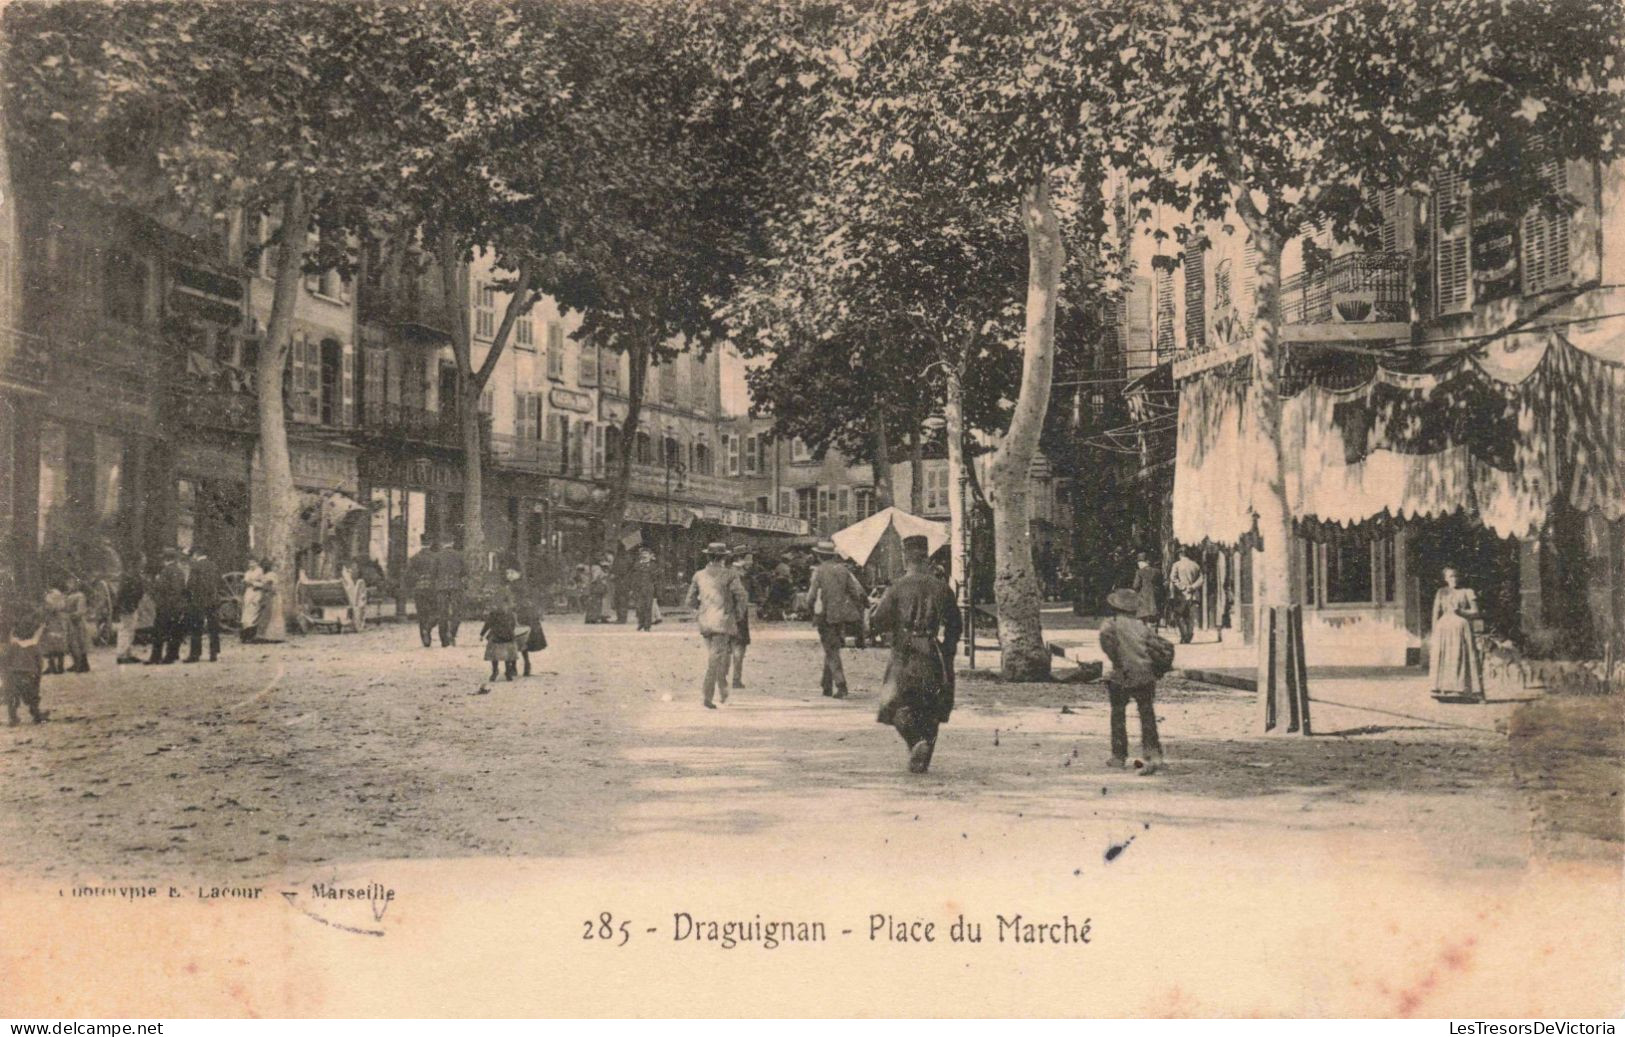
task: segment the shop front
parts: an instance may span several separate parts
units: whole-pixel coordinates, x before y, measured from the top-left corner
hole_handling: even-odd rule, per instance
[[[445,459],[368,450],[358,456],[358,472],[369,514],[364,536],[366,556],[384,571],[389,593],[403,613],[410,590],[405,578],[409,561],[429,541],[438,539],[443,530],[456,528],[446,517],[454,494],[459,502],[462,479],[460,467]]]
[[[1618,543],[1625,512],[1625,449],[1616,430],[1625,426],[1625,370],[1577,349],[1560,335],[1530,334],[1418,373],[1371,363],[1362,378],[1341,376],[1329,385],[1303,379],[1282,405],[1282,437],[1287,452],[1286,496],[1296,533],[1290,557],[1293,600],[1304,605],[1305,641],[1313,659],[1388,666],[1424,660],[1432,624],[1431,605],[1446,565],[1478,593],[1488,637],[1510,641],[1555,640],[1575,656],[1594,653],[1620,629]],[[1256,427],[1245,360],[1234,369],[1209,371],[1181,386],[1172,534],[1182,544],[1203,546],[1211,573],[1226,581],[1224,597],[1235,602],[1250,641],[1255,553]]]

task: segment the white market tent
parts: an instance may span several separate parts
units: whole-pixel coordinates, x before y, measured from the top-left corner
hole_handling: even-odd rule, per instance
[[[833,534],[832,541],[838,553],[862,566],[881,559],[874,557],[883,543],[895,549],[895,558],[900,560],[902,539],[911,536],[926,536],[928,543],[928,552],[934,553],[949,542],[949,528],[947,524],[924,519],[893,507],[889,507],[865,519]],[[882,549],[881,555],[891,555],[893,551]]]

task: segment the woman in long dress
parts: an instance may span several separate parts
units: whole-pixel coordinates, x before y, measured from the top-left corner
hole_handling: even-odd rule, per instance
[[[1480,616],[1475,591],[1461,586],[1458,571],[1448,567],[1443,570],[1445,585],[1437,591],[1433,608],[1430,678],[1432,695],[1439,700],[1469,699],[1483,701],[1482,667],[1471,623]]]
[[[250,561],[249,567],[243,576],[244,590],[240,631],[241,640],[245,643],[254,641],[266,619],[271,606],[275,583],[274,569],[260,560],[255,559]]]

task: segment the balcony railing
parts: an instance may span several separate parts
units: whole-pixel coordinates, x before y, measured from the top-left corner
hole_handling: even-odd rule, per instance
[[[572,463],[571,467],[565,468],[562,461],[562,450],[557,442],[521,437],[508,434],[492,433],[489,438],[492,459],[504,467],[517,470],[545,474],[591,475],[591,471],[584,471],[581,465]]]
[[[236,432],[258,433],[258,396],[252,393],[199,389],[189,390],[185,387],[176,387],[168,395],[163,415],[164,419],[196,427],[228,430]]]
[[[462,445],[462,434],[455,412],[437,411],[410,405],[368,402],[360,409],[360,430],[364,435],[459,449]],[[489,431],[485,441],[490,442]]]
[[[673,499],[721,503],[731,507],[737,506],[741,493],[739,480],[721,476],[700,474],[690,471],[679,476],[676,472],[672,473],[669,485]],[[668,485],[665,467],[657,464],[633,464],[630,490],[642,496],[649,497],[664,496]]]
[[[1369,323],[1402,323],[1410,321],[1411,258],[1408,252],[1368,252],[1339,255],[1312,272],[1306,271],[1283,280],[1281,290],[1283,324]]]

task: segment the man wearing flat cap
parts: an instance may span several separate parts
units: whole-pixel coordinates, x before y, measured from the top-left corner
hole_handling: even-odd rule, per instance
[[[1144,603],[1133,589],[1119,588],[1108,595],[1108,605],[1117,613],[1103,623],[1099,632],[1099,644],[1113,667],[1106,680],[1109,695],[1111,756],[1107,762],[1110,767],[1125,768],[1128,755],[1126,708],[1131,700],[1135,703],[1140,719],[1142,760],[1137,766],[1139,775],[1148,776],[1156,772],[1164,759],[1155,714],[1154,696],[1158,677],[1170,669],[1173,659],[1173,646],[1155,633],[1147,622],[1139,617]]]
[[[715,710],[717,696],[724,705],[728,698],[727,679],[733,641],[739,630],[739,621],[748,608],[748,595],[739,573],[728,565],[730,550],[725,543],[713,542],[706,547],[707,565],[693,575],[687,595],[687,606],[695,610],[697,624],[706,644],[708,661],[702,686],[703,706]]]
[[[823,696],[846,698],[849,692],[840,654],[848,624],[861,624],[866,598],[863,588],[852,573],[838,558],[832,540],[822,540],[813,548],[820,561],[811,573],[809,596],[824,655],[824,663],[821,680]]]
[[[929,573],[928,541],[921,535],[903,539],[906,574],[891,585],[875,607],[872,620],[873,630],[890,632],[892,649],[877,722],[894,726],[909,748],[909,771],[923,774],[930,765],[940,724],[948,721],[954,702],[953,658],[962,630],[961,616],[947,584]]]

